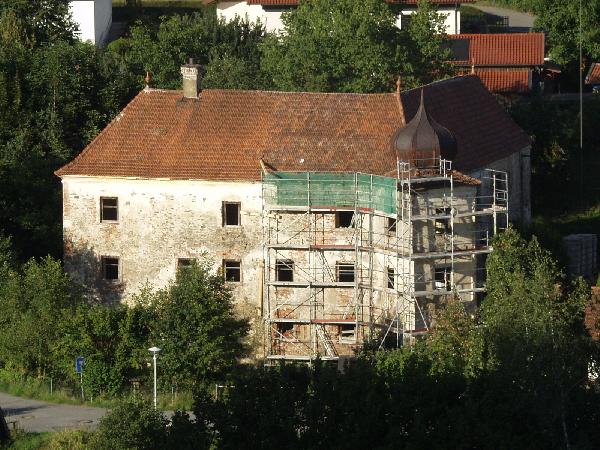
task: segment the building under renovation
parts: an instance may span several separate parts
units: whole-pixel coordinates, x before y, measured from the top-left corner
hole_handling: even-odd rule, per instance
[[[484,256],[492,251],[491,238],[512,220],[527,220],[529,213],[529,139],[512,121],[475,76],[456,77],[410,91],[385,94],[339,94],[212,90],[201,90],[197,65],[183,66],[184,92],[145,88],[79,156],[57,172],[63,182],[65,267],[87,287],[90,295],[106,301],[126,301],[146,283],[159,289],[173,280],[177,269],[197,258],[209,258],[231,286],[240,311],[253,319],[255,333],[263,334],[264,356],[269,359],[333,359],[352,354],[365,342],[382,346],[402,345],[435,326],[435,311],[450,297],[458,297],[470,309],[485,289]]]

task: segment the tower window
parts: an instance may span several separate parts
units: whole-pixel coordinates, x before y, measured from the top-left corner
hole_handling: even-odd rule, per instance
[[[240,226],[241,222],[240,212],[241,210],[241,204],[236,202],[223,202],[222,207],[223,222],[223,226]]]
[[[335,228],[351,228],[355,226],[353,221],[354,215],[354,211],[337,211],[335,217]]]
[[[223,260],[223,272],[225,280],[229,282],[241,282],[241,262],[238,260]]]
[[[386,220],[386,227],[388,232],[391,233],[395,233],[396,231],[397,223],[397,219],[389,217]]]
[[[395,287],[395,272],[393,268],[388,268],[387,271],[387,287],[390,289],[394,289]]]
[[[119,268],[119,257],[114,257],[104,256],[101,258],[103,279],[110,281],[117,281],[120,279]]]
[[[439,235],[450,233],[451,229],[450,222],[450,218],[439,218],[435,220],[435,233]],[[451,208],[436,208],[435,211],[436,215],[451,215]]]
[[[339,326],[339,339],[341,343],[352,343],[356,342],[356,326],[353,322],[352,324],[343,324]]]
[[[114,222],[118,221],[118,198],[114,197],[100,197],[100,222]]]
[[[437,267],[434,270],[434,285],[435,289],[440,289],[448,291],[452,291],[451,280],[451,267],[447,266]]]
[[[354,264],[350,263],[337,263],[336,271],[337,275],[337,282],[355,282],[355,268]]]
[[[294,282],[294,262],[291,260],[276,260],[276,280],[284,282]]]
[[[190,258],[178,258],[177,263],[177,268],[179,269],[188,268],[192,266],[194,264],[195,260],[196,259]]]

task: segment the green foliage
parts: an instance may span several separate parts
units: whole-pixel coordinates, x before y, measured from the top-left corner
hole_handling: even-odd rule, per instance
[[[105,416],[101,420],[96,434],[93,438],[91,448],[95,450],[112,450],[116,449],[129,450],[152,450],[166,448],[166,431],[167,421],[165,417],[148,403],[131,401],[123,403],[112,410]]]
[[[195,387],[223,377],[234,365],[244,351],[241,340],[247,331],[248,323],[234,318],[231,292],[220,274],[213,274],[207,262],[178,271],[176,282],[156,296],[156,320],[152,336],[153,342],[162,349],[160,355],[161,371],[166,379],[171,380],[179,386]]]
[[[146,72],[151,72],[153,79],[152,85],[159,88],[180,89],[181,83],[180,66],[192,57],[200,64],[205,65],[209,75],[207,87],[248,88],[257,88],[260,79],[258,43],[262,41],[265,29],[260,25],[237,19],[227,23],[217,17],[214,10],[208,9],[188,15],[163,16],[158,26],[138,22],[130,29],[130,37],[117,40],[109,45],[108,51],[119,55],[127,65],[129,73],[136,74],[140,87]],[[234,68],[234,74],[220,71],[229,68]],[[245,66],[245,73],[241,76],[241,65]],[[240,76],[239,81],[234,78]]]
[[[89,450],[93,433],[87,430],[65,430],[52,433],[47,441],[40,448],[40,450]]]
[[[407,31],[396,28],[396,15],[387,4],[378,0],[359,1],[355,0],[313,0],[299,3],[298,8],[283,14],[284,32],[276,36],[269,37],[262,45],[262,66],[269,81],[277,90],[343,92],[389,92],[400,74],[405,85],[410,87],[444,77],[450,70],[443,62],[445,55],[440,46],[446,35],[436,33],[443,30],[440,17],[428,3],[422,1],[414,18],[415,22]]]

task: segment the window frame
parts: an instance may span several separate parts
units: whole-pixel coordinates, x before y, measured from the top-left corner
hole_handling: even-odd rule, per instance
[[[119,204],[118,197],[101,196],[99,200],[100,218],[100,223],[119,223]],[[106,208],[114,209],[116,212],[116,219],[105,219],[104,216],[105,216],[104,212],[105,208],[104,203],[107,200],[115,200],[116,205],[107,207]]]
[[[346,324],[342,324],[338,325],[339,335],[339,340],[338,338],[339,343],[344,344],[352,344],[357,342],[357,330],[356,323],[350,323]]]
[[[242,273],[241,260],[237,259],[223,259],[222,262],[222,267],[223,275],[225,282],[230,283],[241,283],[242,281]],[[239,271],[239,278],[238,280],[234,280],[228,279],[227,274],[227,268],[228,270],[227,264],[228,264],[231,263],[238,264],[237,270]]]
[[[113,283],[119,283],[122,279],[122,275],[121,258],[117,256],[103,255],[101,258],[101,270],[102,280],[106,282]],[[117,276],[116,278],[108,278],[107,275],[107,260],[116,260]],[[113,266],[116,264],[112,263],[111,266]]]
[[[295,264],[293,260],[289,259],[276,259],[275,266],[275,280],[279,282],[294,282],[294,274]],[[280,275],[280,271],[284,271],[291,274],[291,279],[281,279]]]
[[[241,202],[229,201],[222,201],[222,227],[241,227]],[[227,223],[228,221],[227,207],[231,205],[237,205],[237,224],[231,224]]]
[[[177,270],[189,268],[191,266],[196,262],[196,258],[186,257],[178,257],[176,261],[176,268]]]
[[[395,289],[396,281],[396,274],[394,268],[390,267],[387,267],[387,275],[386,279],[387,283],[387,288],[390,289]]]
[[[340,211],[336,211],[335,214],[335,228],[338,229],[347,229],[356,228],[355,217],[355,211],[353,210],[344,210]],[[350,221],[348,225],[342,225],[341,215],[350,215]]]
[[[389,234],[396,234],[397,228],[397,223],[398,223],[397,219],[395,219],[391,217],[387,217],[386,220],[386,232]]]
[[[450,233],[452,228],[451,223],[451,218],[436,218],[434,221],[434,229],[435,235],[443,236]],[[435,208],[436,215],[440,214],[441,215],[451,215],[452,212],[450,207],[446,207],[442,208]]]
[[[336,282],[341,283],[356,283],[356,267],[354,263],[345,262],[341,262],[337,261],[336,264]],[[352,280],[347,280],[349,281],[342,280],[342,277],[349,276],[350,272],[346,269],[342,269],[342,266],[348,267],[352,267],[352,273],[351,271]]]
[[[449,265],[442,265],[438,266],[433,266],[433,281],[435,290],[439,290],[452,291],[451,279],[452,267]],[[437,273],[444,273],[444,280],[437,280]]]

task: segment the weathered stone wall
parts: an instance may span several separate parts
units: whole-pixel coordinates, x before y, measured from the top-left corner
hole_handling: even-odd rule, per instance
[[[109,301],[126,300],[147,283],[155,288],[164,287],[175,277],[178,258],[199,258],[206,254],[213,260],[215,269],[220,268],[223,259],[241,260],[242,283],[232,283],[237,301],[254,306],[255,313],[259,313],[262,256],[261,243],[261,183],[151,180],[80,177],[63,177],[63,227],[65,246],[65,264],[67,269],[91,289],[92,294]],[[119,256],[121,277],[120,282],[102,281],[100,262],[102,256]],[[100,197],[117,197],[119,202],[119,220],[114,223],[100,223]],[[224,201],[241,202],[241,227],[222,226],[222,205]]]

